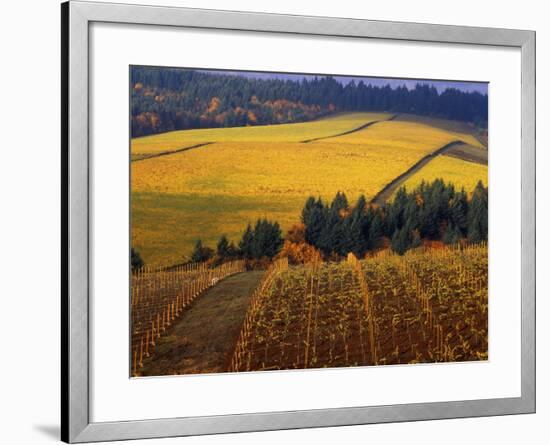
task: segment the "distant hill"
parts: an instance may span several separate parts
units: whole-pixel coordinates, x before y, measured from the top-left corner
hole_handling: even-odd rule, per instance
[[[298,76],[293,80],[289,74],[286,79],[276,78],[258,78],[236,74],[220,74],[187,69],[133,66],[130,71],[131,105],[131,122],[132,138],[175,130],[289,123],[309,121],[332,113],[344,111],[382,111],[422,115],[470,122],[479,127],[487,127],[488,95],[477,92],[467,92],[452,88],[440,92],[432,85],[419,83],[412,89],[402,86],[393,89],[390,85],[379,86],[352,81],[345,85],[329,76],[308,79]]]

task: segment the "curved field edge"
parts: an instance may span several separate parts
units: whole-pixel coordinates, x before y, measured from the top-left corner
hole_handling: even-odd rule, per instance
[[[157,157],[169,155],[178,153],[212,144],[212,142],[205,142],[203,143],[196,144],[178,149],[171,150],[154,153],[134,154],[131,155],[131,161],[135,162],[149,159]]]
[[[425,166],[417,172],[409,177],[402,185],[408,190],[412,190],[419,186],[422,181],[431,182],[437,179],[442,179],[446,182],[453,183],[457,190],[463,188],[467,192],[471,192],[480,180],[486,188],[488,185],[488,166],[466,160],[461,159],[444,154],[433,159]]]
[[[424,167],[437,156],[457,145],[463,144],[461,141],[453,141],[422,158],[406,171],[401,174],[385,186],[382,189],[379,193],[375,195],[371,202],[375,204],[381,205],[393,195],[397,189],[398,189],[413,175]]]
[[[455,133],[458,138],[465,135],[473,137],[477,143],[470,144],[487,150],[488,144],[488,138],[487,129],[481,129],[476,127],[472,124],[464,122],[451,120],[440,118],[401,113],[396,117],[395,121],[400,121],[420,123],[424,124],[447,131]]]
[[[335,138],[343,136],[366,129],[380,122],[389,121],[394,120],[397,115],[393,115],[385,119],[371,121],[364,124],[356,128],[338,134],[314,138],[301,141],[303,143],[309,143],[321,140]]]
[[[348,131],[370,122],[381,120],[391,117],[389,113],[346,113],[330,116],[317,120],[301,123],[238,127],[203,129],[181,130],[131,139],[131,155],[149,154],[176,150],[189,145],[207,142],[261,142],[265,141],[276,142],[297,142],[313,138],[333,135]]]

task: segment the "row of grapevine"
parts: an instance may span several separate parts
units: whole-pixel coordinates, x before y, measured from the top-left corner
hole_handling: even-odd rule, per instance
[[[414,284],[416,294],[426,301],[425,305],[430,318],[434,340],[434,361],[459,361],[488,359],[488,263],[487,246],[483,244],[478,246],[467,246],[463,248],[434,251],[419,257],[413,254],[407,257],[403,265],[404,272]]]
[[[376,346],[374,328],[374,307],[370,295],[366,279],[362,269],[361,263],[354,254],[350,252],[347,257],[347,261],[354,271],[359,282],[360,287],[367,318],[368,328],[369,343],[373,364],[378,364],[378,356]]]
[[[483,244],[472,246],[456,246],[440,249],[420,249],[409,252],[403,256],[389,255],[364,261],[363,266],[373,305],[376,346],[379,364],[392,364],[426,362],[483,360],[487,358],[488,340],[487,246]]]
[[[470,246],[450,246],[438,249],[420,248],[412,250],[401,256],[385,251],[361,261],[349,254],[347,262],[337,263],[317,262],[302,266],[270,269],[255,293],[230,365],[229,371],[244,371],[437,362],[448,361],[485,360],[488,356],[488,261],[486,243]]]
[[[131,289],[131,339],[132,375],[139,376],[139,370],[143,365],[143,359],[150,356],[156,341],[167,328],[196,297],[225,277],[245,270],[245,264],[242,259],[225,263],[215,268],[210,268],[205,264],[195,264],[175,267],[168,269],[159,269],[153,270],[144,268],[132,274]]]
[[[289,268],[278,273],[257,299],[255,306],[249,313],[231,363],[230,371],[241,371],[295,369],[357,365],[372,360],[368,342],[368,324],[359,283],[351,268],[346,263],[329,263],[315,262],[304,266]]]
[[[266,291],[271,285],[277,274],[288,269],[288,258],[284,258],[274,261],[264,274],[258,285],[252,295],[247,312],[229,367],[229,371],[238,371],[242,365],[242,361],[244,353],[247,349],[249,336],[253,320],[262,303],[262,299],[266,296]]]

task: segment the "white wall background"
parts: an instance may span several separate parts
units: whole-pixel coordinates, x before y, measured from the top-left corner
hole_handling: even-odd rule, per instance
[[[59,213],[59,114],[59,43],[59,0],[27,0],[7,3],[2,10],[0,48],[2,63],[0,70],[0,148],[2,155],[0,163],[0,337],[0,442],[8,444],[33,444],[56,443],[59,433]],[[543,170],[550,165],[550,136],[544,123],[550,119],[549,89],[550,69],[550,21],[545,2],[530,0],[514,2],[466,0],[450,3],[434,0],[380,2],[293,0],[262,2],[250,0],[191,0],[129,1],[125,2],[296,14],[530,29],[537,31],[538,210],[538,287],[537,414],[533,415],[393,424],[158,440],[137,443],[233,444],[328,443],[352,442],[430,444],[496,443],[500,444],[547,443],[550,417],[549,383],[550,363],[547,344],[550,328],[544,317],[550,311],[547,252],[550,247],[550,238],[546,223],[550,212],[546,196],[550,190],[550,176]]]

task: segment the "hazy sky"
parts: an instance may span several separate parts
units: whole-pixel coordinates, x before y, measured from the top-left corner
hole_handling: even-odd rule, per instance
[[[448,88],[455,88],[467,92],[476,91],[486,95],[488,91],[488,83],[484,82],[471,82],[443,80],[434,80],[394,78],[365,77],[351,76],[331,76],[336,80],[345,85],[353,80],[357,83],[362,80],[366,84],[370,84],[376,86],[382,86],[389,85],[393,88],[404,85],[411,89],[418,83],[425,84],[432,84],[440,93]],[[195,70],[207,73],[211,73],[240,76],[263,79],[300,80],[304,78],[311,79],[318,77],[324,77],[324,75],[311,75],[297,74],[275,73],[246,71],[204,70]]]

